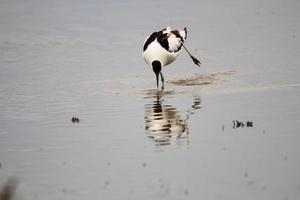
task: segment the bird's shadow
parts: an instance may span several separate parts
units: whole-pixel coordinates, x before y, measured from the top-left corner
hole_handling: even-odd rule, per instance
[[[147,137],[154,141],[156,146],[174,145],[178,146],[184,146],[188,147],[189,142],[188,137],[189,133],[189,129],[188,122],[190,118],[195,112],[201,108],[201,100],[200,96],[196,95],[193,96],[193,100],[190,107],[181,112],[174,106],[167,102],[167,99],[171,97],[175,97],[176,93],[172,91],[154,90],[150,90],[146,92],[145,98],[147,101],[144,108],[145,112],[145,129]]]

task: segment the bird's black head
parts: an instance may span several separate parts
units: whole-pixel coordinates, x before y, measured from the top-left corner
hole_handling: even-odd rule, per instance
[[[159,73],[161,72],[161,62],[157,60],[154,60],[152,63],[152,67],[154,72],[156,76],[157,85],[157,89],[159,86],[159,79],[158,81],[159,77]]]
[[[156,60],[155,59],[152,63],[153,70],[155,74],[159,74],[161,70],[161,65],[160,61]]]

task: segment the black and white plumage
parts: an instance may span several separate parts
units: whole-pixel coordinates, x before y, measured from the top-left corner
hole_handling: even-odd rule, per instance
[[[146,63],[152,66],[154,72],[156,76],[157,88],[159,87],[159,75],[160,73],[162,84],[162,89],[164,89],[164,79],[161,71],[163,67],[171,63],[176,59],[183,48],[187,51],[194,63],[199,66],[201,64],[199,60],[192,56],[184,45],[184,43],[187,37],[187,28],[177,30],[173,30],[169,27],[165,28],[165,29],[152,33],[145,41],[143,49],[143,57]]]

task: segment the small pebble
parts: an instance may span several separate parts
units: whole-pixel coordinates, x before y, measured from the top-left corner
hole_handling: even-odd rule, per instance
[[[146,163],[145,162],[141,165],[144,167],[146,167]]]

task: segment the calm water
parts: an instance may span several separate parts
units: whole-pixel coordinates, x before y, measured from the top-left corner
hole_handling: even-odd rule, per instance
[[[4,184],[9,177],[17,177],[16,199],[214,199],[300,199],[300,100],[300,59],[300,1],[265,0],[261,1],[150,1],[34,1],[2,0],[0,4],[0,185]],[[195,67],[184,51],[174,64],[164,71],[165,79],[174,80],[191,76],[195,74],[219,74],[213,84],[190,86],[177,86],[167,82],[165,91],[155,91],[155,75],[140,57],[144,39],[149,33],[167,25],[175,27],[188,27],[187,47],[204,63],[200,68]],[[72,124],[71,117],[78,117],[81,122]],[[236,127],[234,120],[244,123],[244,127]],[[253,127],[247,127],[247,122],[253,122]]]

